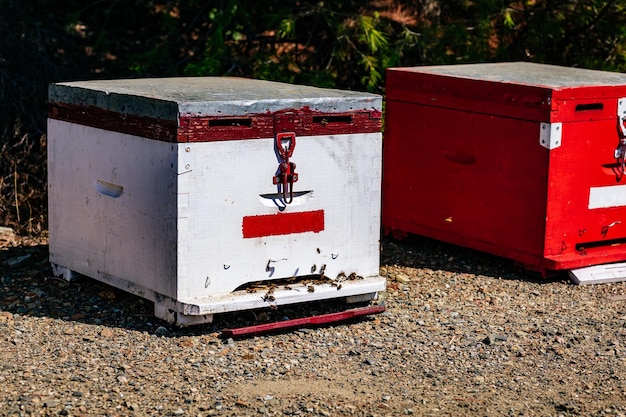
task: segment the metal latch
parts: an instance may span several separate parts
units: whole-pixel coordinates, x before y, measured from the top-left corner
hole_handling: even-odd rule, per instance
[[[626,97],[624,98],[620,98],[618,101],[617,111],[618,123],[621,133],[623,137],[626,137],[626,128],[625,124],[626,120]]]
[[[275,142],[276,150],[279,157],[280,163],[277,173],[273,177],[273,184],[279,186],[279,192],[282,192],[284,204],[290,204],[293,200],[293,183],[298,182],[298,175],[295,171],[296,167],[295,163],[290,162],[290,158],[293,154],[296,143],[295,133],[291,132],[285,133],[277,133]]]
[[[617,111],[618,131],[619,140],[618,145],[614,152],[614,156],[617,161],[617,164],[620,166],[622,175],[626,174],[626,127],[624,124],[626,120],[626,98],[619,98],[618,101]]]

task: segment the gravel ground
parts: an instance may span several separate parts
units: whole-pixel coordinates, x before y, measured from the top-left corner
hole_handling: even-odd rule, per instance
[[[178,330],[152,317],[152,304],[87,278],[72,284],[53,278],[47,262],[45,239],[23,240],[6,231],[0,237],[0,415],[207,416],[286,415],[423,416],[626,416],[626,285],[621,283],[579,287],[565,279],[538,282],[515,271],[511,262],[465,249],[415,237],[400,242],[384,239],[380,273],[388,277],[387,312],[350,323],[237,340],[221,340],[219,330],[251,319],[251,312],[219,317],[214,324]],[[292,315],[298,312],[279,307],[279,312],[257,313],[257,319],[268,319],[270,314]]]

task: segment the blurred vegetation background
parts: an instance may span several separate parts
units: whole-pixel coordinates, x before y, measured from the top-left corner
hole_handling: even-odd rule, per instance
[[[506,61],[527,61],[626,72],[626,3],[622,0],[534,0],[522,1],[482,0],[379,0],[357,1],[227,0],[205,1],[98,0],[84,1],[54,0],[2,0],[0,19],[0,225],[9,226],[22,233],[36,234],[46,230],[46,101],[48,84],[61,81],[110,78],[223,75],[248,77],[327,87],[384,93],[384,71],[386,67]]]

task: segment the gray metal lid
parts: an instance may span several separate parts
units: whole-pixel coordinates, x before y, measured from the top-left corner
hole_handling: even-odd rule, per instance
[[[320,88],[268,81],[229,77],[182,77],[178,78],[157,78],[85,81],[52,84],[49,88],[49,102],[54,103],[63,103],[81,106],[92,106],[119,113],[174,120],[180,115],[203,116],[233,116],[269,113],[289,109],[298,109],[307,106],[310,110],[326,113],[337,113],[362,110],[366,111],[381,110],[382,97],[375,94]]]
[[[561,88],[591,86],[607,86],[626,85],[626,74],[620,73],[585,69],[524,62],[508,62],[500,63],[464,64],[452,65],[394,68],[396,70],[448,76],[494,82],[511,83],[555,89]]]

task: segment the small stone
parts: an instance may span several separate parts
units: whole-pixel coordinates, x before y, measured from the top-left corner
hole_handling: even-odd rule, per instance
[[[183,409],[181,408],[176,409],[173,413],[173,414],[178,416],[180,415],[184,415],[185,413]]]
[[[28,254],[24,255],[8,259],[9,260],[4,261],[5,266],[13,267],[18,265],[24,262],[29,259],[32,255],[31,254]]]
[[[486,337],[483,341],[484,344],[488,345],[492,345],[496,343],[497,342],[505,342],[509,339],[506,335],[496,334],[490,334],[490,335]]]
[[[194,345],[194,343],[192,339],[183,339],[177,344],[181,347],[193,347]]]
[[[13,314],[9,312],[5,312],[4,311],[0,312],[0,324],[5,324],[13,321]]]
[[[405,283],[409,283],[411,280],[409,276],[403,273],[396,273],[394,278],[396,282]]]
[[[105,328],[100,332],[100,336],[102,337],[109,338],[113,337],[113,333],[109,328]]]
[[[155,330],[154,334],[158,336],[164,336],[169,335],[169,331],[164,326],[160,326]]]
[[[114,292],[110,290],[105,290],[107,291],[102,291],[98,293],[98,296],[103,299],[105,300],[109,300],[110,301],[116,299],[115,294]]]

